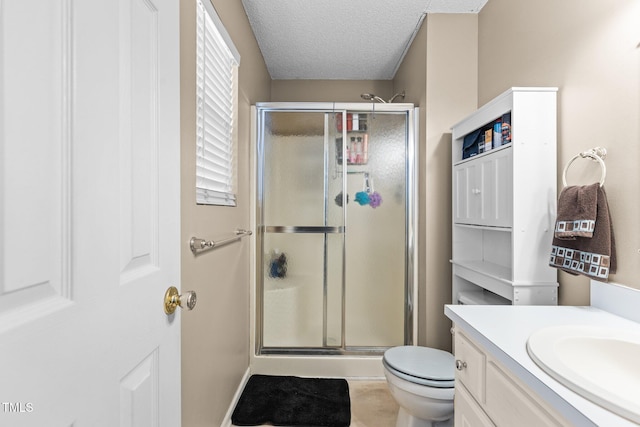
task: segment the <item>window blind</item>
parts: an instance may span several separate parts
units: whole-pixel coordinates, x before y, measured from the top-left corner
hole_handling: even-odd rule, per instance
[[[213,8],[197,0],[197,14],[196,109],[196,203],[201,204],[236,206],[235,185],[236,181],[234,127],[234,120],[237,109],[237,68],[239,64],[239,56]]]

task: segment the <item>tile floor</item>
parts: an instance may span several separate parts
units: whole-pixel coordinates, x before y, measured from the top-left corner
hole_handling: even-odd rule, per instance
[[[378,381],[364,380],[348,380],[351,403],[351,427],[395,427],[396,419],[399,407],[389,392],[386,381],[382,380]]]

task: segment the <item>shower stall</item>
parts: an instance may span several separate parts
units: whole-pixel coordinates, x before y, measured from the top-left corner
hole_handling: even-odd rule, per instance
[[[360,366],[368,360],[378,361],[384,350],[390,347],[414,343],[416,330],[416,197],[416,110],[412,104],[338,103],[259,103],[253,109],[255,131],[255,288],[253,292],[253,344],[255,348],[252,364],[260,370],[273,372],[268,361],[286,357],[288,374],[295,365],[313,359],[315,367],[330,360],[352,361]],[[344,375],[356,374],[343,367],[338,370]]]

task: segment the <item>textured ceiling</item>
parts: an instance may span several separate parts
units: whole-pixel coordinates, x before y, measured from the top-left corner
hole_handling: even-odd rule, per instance
[[[477,13],[488,0],[242,0],[245,9],[272,79],[324,79],[387,80],[392,79],[405,54],[421,24],[426,13]]]

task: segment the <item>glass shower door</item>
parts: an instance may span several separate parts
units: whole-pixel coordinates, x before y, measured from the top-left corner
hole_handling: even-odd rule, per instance
[[[339,347],[344,345],[343,329],[344,239],[343,180],[336,175],[338,157],[335,151],[336,128],[335,115],[322,112],[262,111],[262,140],[259,167],[259,194],[262,223],[262,342],[262,351],[305,348],[312,349]]]
[[[407,157],[409,136],[406,112],[377,112],[368,114],[353,112],[359,116],[359,128],[365,127],[366,132],[347,132],[350,146],[356,148],[348,150],[351,158],[346,167],[346,190],[352,199],[347,205],[346,218],[345,251],[345,347],[350,350],[381,352],[386,348],[406,344],[410,338],[405,336],[409,331],[405,326],[408,289],[408,251],[409,233],[407,217],[408,165]],[[367,144],[360,146],[359,139],[366,140]]]

